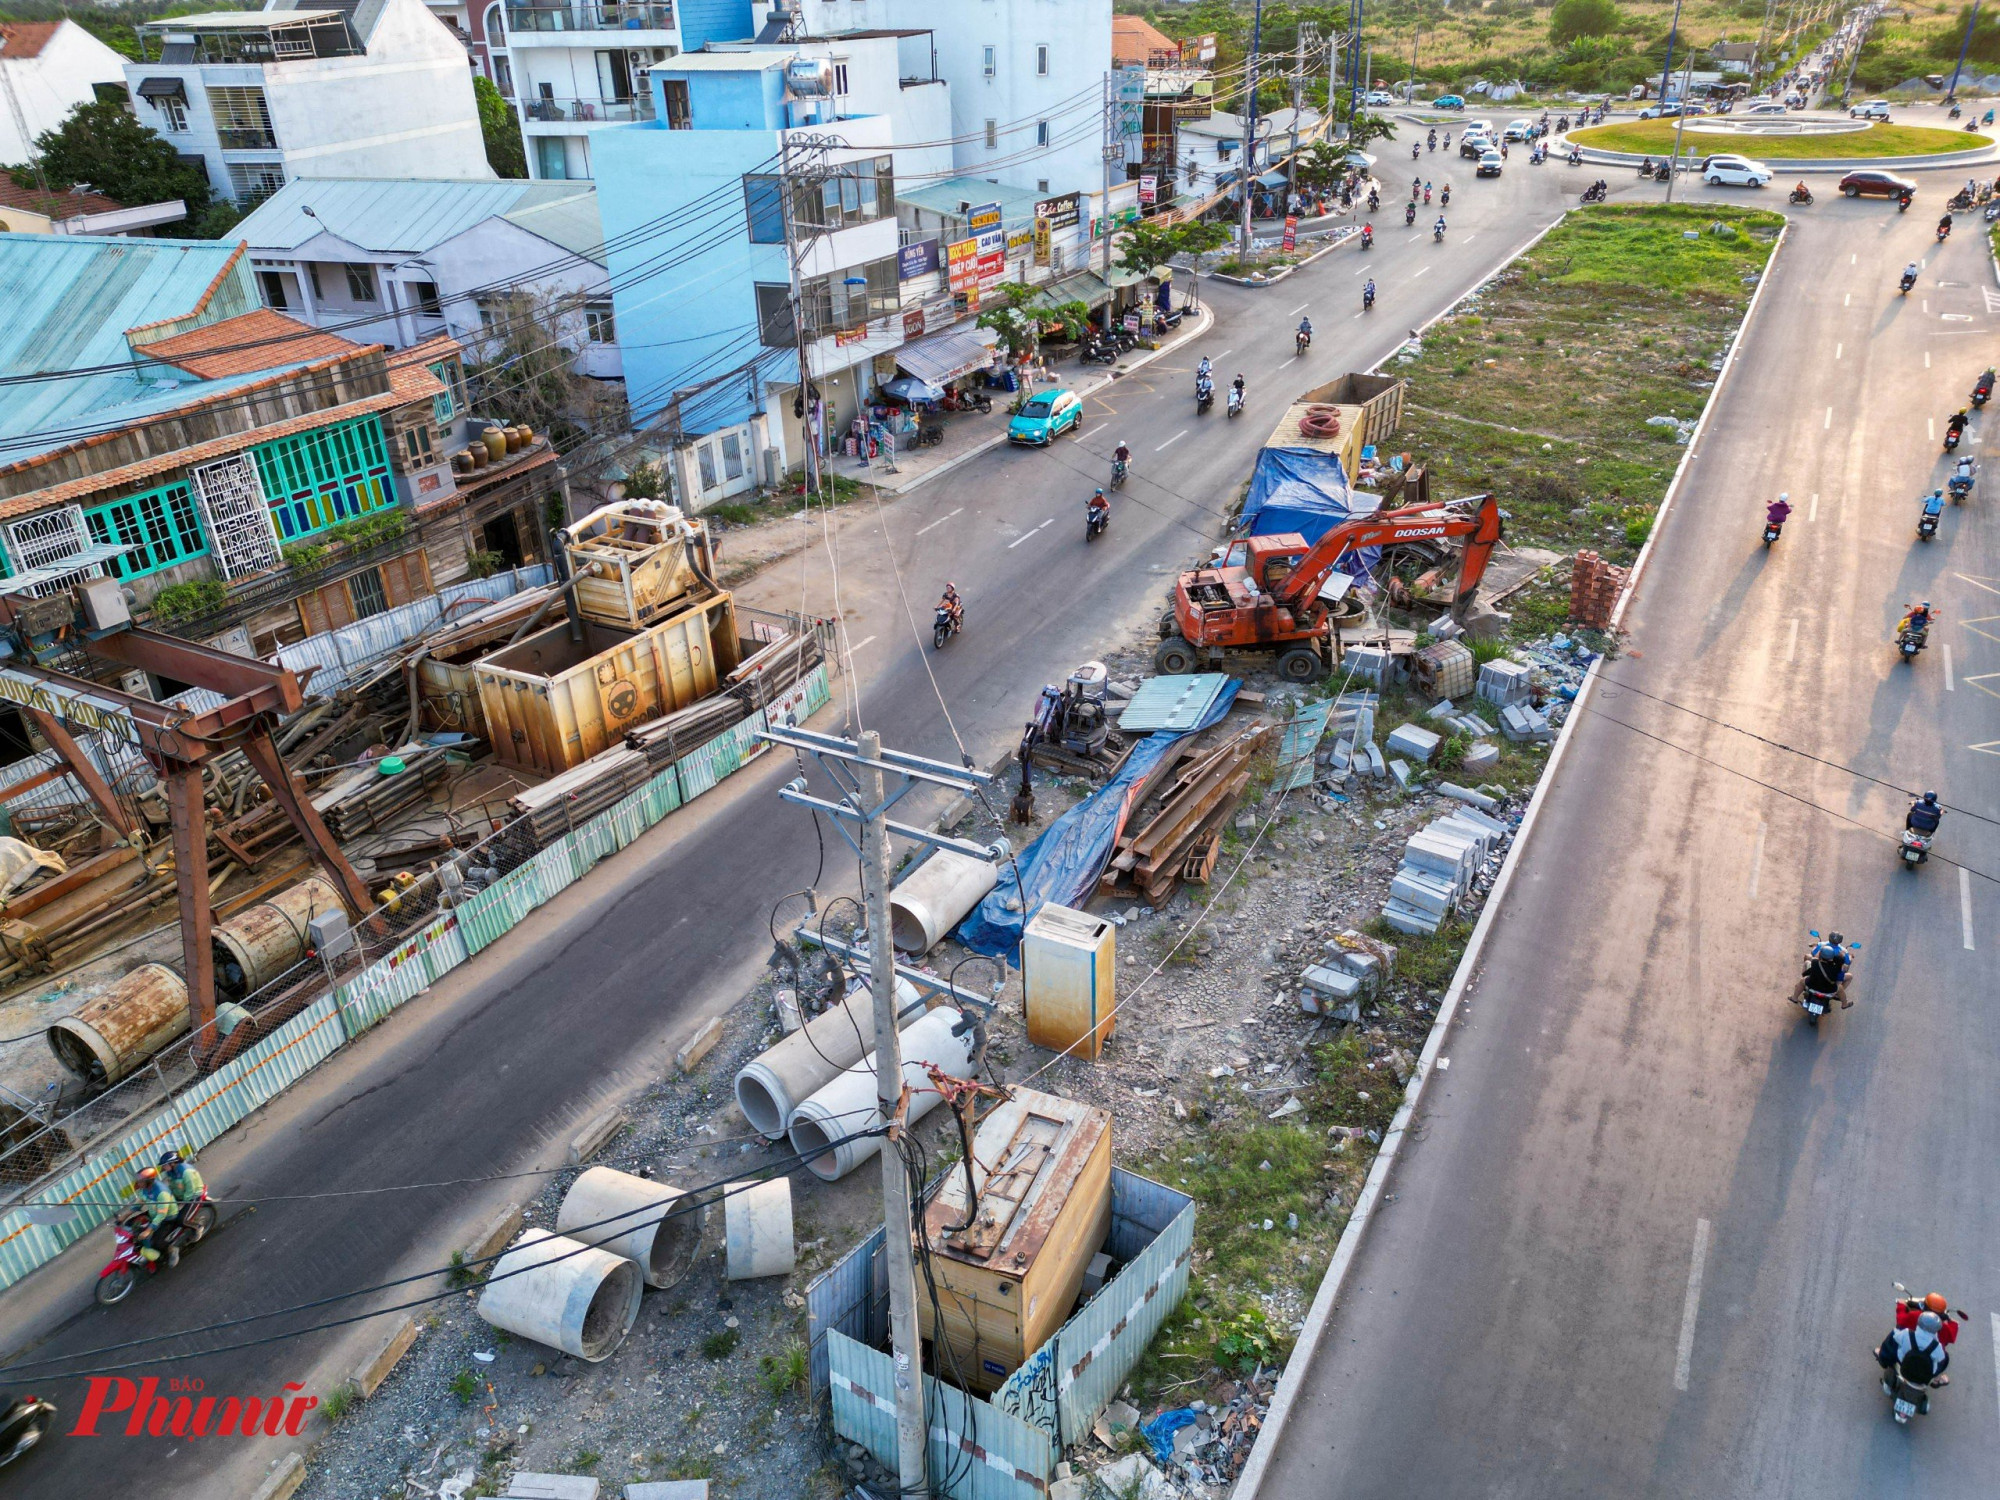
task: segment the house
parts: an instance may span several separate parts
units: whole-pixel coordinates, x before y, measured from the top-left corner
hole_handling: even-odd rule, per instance
[[[684,51],[681,16],[673,0],[531,0],[506,7],[506,60],[520,117],[530,175],[538,179],[592,179],[591,138],[602,127],[651,118],[652,93],[645,83],[645,70]],[[725,6],[696,2],[691,22],[706,40],[711,23],[725,40],[749,40],[753,32],[749,0]]]
[[[491,179],[464,47],[420,0],[363,0],[334,9],[312,9],[289,0],[270,0],[265,9],[181,16],[146,24],[145,36],[159,39],[158,57],[123,66],[138,117],[201,167],[218,196],[246,206],[268,196],[295,176],[340,176]]]
[[[1183,190],[1199,193],[1236,179],[1240,171],[1245,122],[1242,115],[1215,109],[1204,118],[1181,121],[1178,128]],[[1316,138],[1322,120],[1318,112],[1307,107],[1295,113],[1287,106],[1257,115],[1251,172],[1258,175],[1270,174],[1289,156],[1294,136],[1302,146]]]
[[[1754,42],[1737,42],[1721,41],[1712,45],[1708,50],[1719,71],[1724,74],[1749,74],[1757,59],[1759,45]]]
[[[247,244],[264,306],[352,339],[404,349],[445,333],[482,359],[486,336],[518,296],[544,308],[575,357],[577,373],[609,381],[623,376],[595,192],[591,183],[318,178],[293,180],[257,207],[231,234]]]
[[[1153,68],[1177,68],[1182,60],[1180,45],[1141,16],[1114,15],[1112,19],[1111,42],[1111,66],[1119,68],[1134,66]]]
[[[103,88],[123,89],[123,58],[83,27],[66,20],[31,22],[0,22],[0,151],[0,164],[23,164],[34,156],[34,141],[41,134],[59,126],[75,106],[92,101]]]
[[[798,240],[807,322],[807,383],[817,433],[843,431],[906,338],[896,200],[898,174],[948,174],[953,113],[943,81],[905,71],[930,55],[927,42],[906,32],[869,32],[791,42],[724,44],[674,57],[649,70],[654,118],[603,130],[592,139],[633,424],[665,428],[676,444],[676,474],[682,501],[692,509],[766,482],[805,460],[806,442],[787,230]],[[785,199],[778,176],[786,158],[818,179]],[[832,132],[842,145],[814,144]]]
[[[554,484],[554,456],[542,438],[474,467],[461,451],[487,424],[467,410],[459,348],[447,335],[398,351],[316,329],[262,306],[244,245],[55,235],[0,235],[0,296],[11,313],[0,325],[0,391],[0,559],[9,575],[76,562],[70,577],[113,575],[128,584],[138,613],[160,628],[256,653],[386,609],[481,568],[522,560],[541,547],[540,507]]]
[[[58,192],[23,187],[0,173],[0,233],[46,233],[112,235],[129,233],[180,221],[187,216],[184,202],[177,200],[130,209],[103,195],[81,189]]]

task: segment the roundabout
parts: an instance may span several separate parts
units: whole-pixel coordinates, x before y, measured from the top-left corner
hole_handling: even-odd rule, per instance
[[[1769,118],[1699,117],[1686,120],[1617,121],[1570,132],[1566,139],[1600,160],[1615,161],[1673,154],[1678,132],[1681,155],[1735,152],[1789,168],[1812,167],[1849,169],[1858,165],[1945,165],[1986,161],[1994,155],[1995,138],[1983,133],[1847,119],[1839,116],[1791,116]]]

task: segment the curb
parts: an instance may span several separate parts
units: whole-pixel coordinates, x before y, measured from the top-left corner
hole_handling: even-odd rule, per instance
[[[475,1267],[498,1256],[520,1230],[525,1219],[522,1205],[510,1203],[492,1217],[460,1253],[466,1266]]]
[[[251,1496],[251,1500],[286,1500],[305,1482],[306,1470],[302,1455],[295,1451],[286,1455],[258,1486]]]
[[[1428,1035],[1399,1109],[1390,1125],[1312,1303],[1254,1447],[1233,1492],[1233,1500],[1256,1500],[1269,1457],[1281,1437],[1302,1379],[1288,1378],[1295,1365],[1302,1378],[1316,1351],[1416,1111],[1426,1085],[1528,841],[1605,664],[1601,655],[1588,671],[1521,820]],[[1636,560],[1610,626],[1614,633],[1634,593],[1662,524],[1721,396],[1789,228],[1782,228],[1695,430],[1656,513],[1652,532]],[[1522,254],[1555,226],[1554,222],[1508,260]]]
[[[1773,158],[1763,162],[1773,170],[1773,180],[1794,173],[1845,173],[1858,170],[1885,169],[1918,170],[1929,167],[1954,167],[1989,164],[2000,160],[2000,141],[1985,137],[1985,146],[1968,150],[1916,157],[1824,158]],[[1648,158],[1646,153],[1615,152],[1578,142],[1586,164],[1635,168]],[[1677,160],[1696,158],[1711,154],[1698,149],[1682,151]],[[1567,136],[1552,138],[1569,144]]]
[[[414,1318],[406,1316],[377,1348],[357,1365],[349,1378],[360,1397],[364,1400],[372,1396],[415,1342],[419,1328]]]

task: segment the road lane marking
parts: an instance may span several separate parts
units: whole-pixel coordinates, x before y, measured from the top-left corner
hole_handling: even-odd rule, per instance
[[[1213,357],[1217,361],[1226,359],[1233,350],[1225,350]]]
[[[2000,1385],[2000,1311],[1990,1315],[1992,1320],[1994,1356],[1996,1375],[1996,1385]]]
[[[1808,517],[1809,522],[1816,520],[1819,503],[1819,492],[1812,492],[1810,499],[1810,505]]]
[[[1844,295],[1843,306],[1851,305],[1851,292]]]
[[[850,655],[861,650],[877,639],[876,635],[872,634],[859,642],[849,644],[848,651]]]
[[[1309,302],[1293,308],[1287,316],[1295,315],[1306,310],[1310,306]]]
[[[1432,267],[1427,266],[1413,274],[1412,280],[1419,278],[1428,272]]]
[[[1942,656],[1946,691],[1955,691],[1951,646],[1945,642],[1942,646]]]
[[[1168,446],[1177,441],[1182,437],[1186,436],[1188,429],[1183,429],[1158,446],[1154,451],[1162,451]]]
[[[1926,314],[1928,313],[1928,304],[1927,299],[1922,299],[1920,303],[1921,311]]]
[[[1969,868],[1960,866],[1959,877],[1962,935],[1963,946],[1966,951],[1975,951],[1972,911],[1972,901]]]
[[[1785,659],[1789,663],[1795,661],[1799,634],[1799,619],[1795,614],[1790,621]]]
[[[1043,529],[1054,523],[1054,516],[1047,519],[1039,525],[1008,544],[1006,549],[1010,550],[1026,541]]]
[[[1767,824],[1760,820],[1753,846],[1753,851],[1748,886],[1748,898],[1754,901],[1758,893],[1762,857],[1767,829]]]
[[[1928,438],[1931,442],[1936,440],[1935,425],[1934,416],[1927,418],[1927,430]]]
[[[962,513],[964,507],[961,506],[927,524],[913,534],[920,536]]]
[[[1836,361],[1841,360],[1844,349],[1844,344],[1837,342],[1835,357]]]
[[[1929,351],[1924,351],[1924,365],[1926,369],[1931,368],[1931,357]]]
[[[1684,1303],[1683,1319],[1678,1346],[1674,1377],[1675,1390],[1686,1391],[1688,1387],[1705,1258],[1710,1235],[1710,1222],[1704,1218],[1697,1220],[1690,1270]]]
[[[1826,410],[1825,416],[1823,422],[1823,430],[1830,429],[1831,418],[1833,413],[1833,409],[1830,405]]]
[[[1476,236],[1476,232],[1464,236],[1460,243],[1463,244],[1469,244]]]

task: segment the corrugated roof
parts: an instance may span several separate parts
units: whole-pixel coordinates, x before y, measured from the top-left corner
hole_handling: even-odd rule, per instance
[[[255,252],[296,251],[324,233],[360,249],[385,254],[421,254],[489,219],[499,216],[578,254],[601,249],[594,189],[565,181],[329,178],[290,180],[236,226],[232,234],[247,241]],[[587,244],[572,243],[584,218],[590,225]]]
[[[997,202],[1002,208],[1004,223],[1032,220],[1036,203],[1044,197],[1061,195],[1043,195],[969,176],[949,178],[926,187],[905,189],[899,186],[896,196],[898,201],[946,215],[961,216],[961,202],[976,206]]]
[[[1225,674],[1157,675],[1143,682],[1120,716],[1119,728],[1127,733],[1160,730],[1189,730],[1200,724],[1231,679]]]
[[[358,352],[368,347],[322,331],[268,309],[261,309],[145,345],[145,354],[209,381]]]
[[[289,6],[275,6],[269,11],[219,11],[177,16],[148,24],[153,29],[173,29],[191,32],[264,29],[274,25],[285,25],[311,19],[321,19],[342,14],[339,10],[294,9]]]

